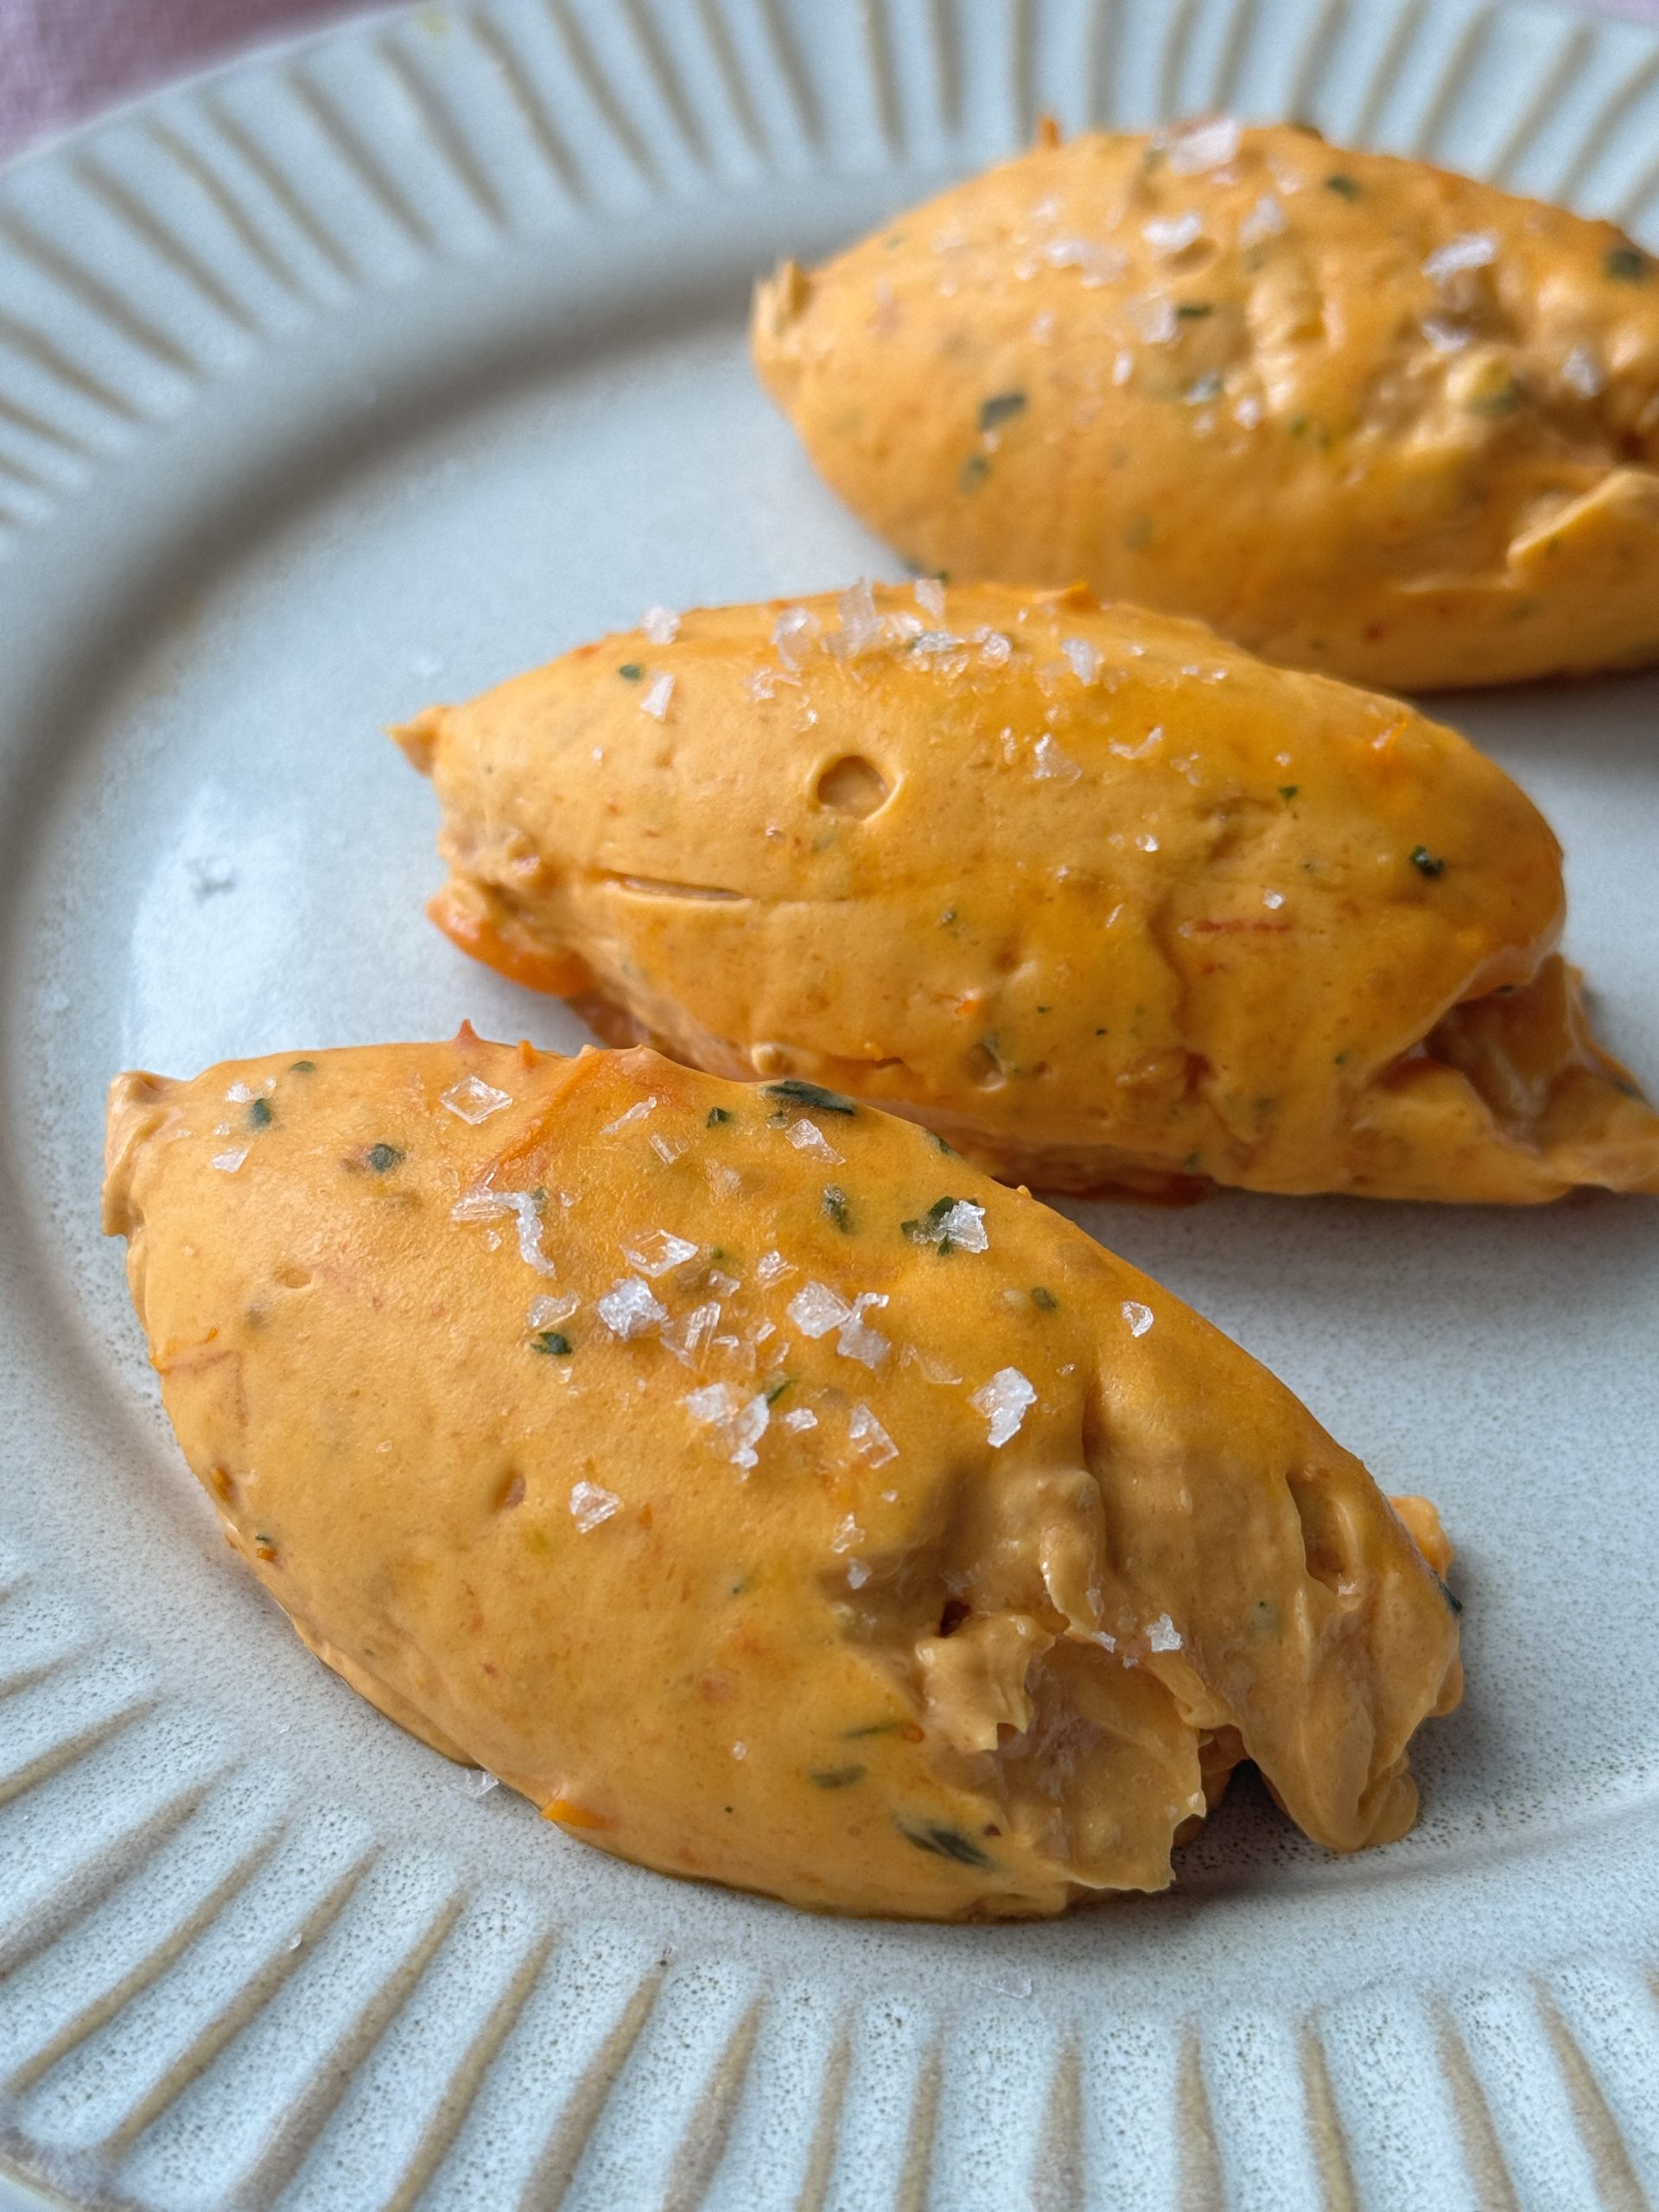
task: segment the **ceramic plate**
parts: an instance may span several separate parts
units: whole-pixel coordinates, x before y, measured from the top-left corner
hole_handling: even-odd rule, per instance
[[[1658,1209],[1596,1198],[1522,1215],[1225,1197],[1184,1214],[1079,1205],[1077,1217],[1261,1354],[1389,1486],[1435,1495],[1459,1541],[1469,1697],[1422,1739],[1423,1821],[1397,1847],[1341,1862],[1300,1841],[1258,1791],[1236,1789],[1162,1897],[1110,1903],[1056,1926],[968,1929],[828,1923],[605,1860],[399,1734],[315,1663],[229,1555],[168,1438],[96,1199],[104,1086],[125,1065],[186,1074],[221,1056],[480,1030],[571,1046],[574,1020],[462,961],[420,916],[436,877],[432,798],[380,731],[434,696],[461,696],[642,609],[808,590],[895,569],[817,483],[745,366],[746,295],[777,254],[819,255],[946,179],[1024,143],[1043,110],[1070,129],[1224,106],[1443,161],[1621,219],[1659,244],[1659,37],[1627,24],[1446,0],[507,0],[384,16],[158,96],[0,179],[0,2139],[18,2171],[73,2202],[178,2212],[810,2208],[1261,2208],[1634,2207],[1659,2194],[1659,1612]],[[1544,804],[1570,851],[1571,948],[1599,981],[1609,1041],[1659,1079],[1659,818],[1651,803],[1659,683],[1649,677],[1459,700],[1452,710]]]

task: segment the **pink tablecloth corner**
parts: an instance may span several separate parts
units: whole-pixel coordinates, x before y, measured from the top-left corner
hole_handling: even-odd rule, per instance
[[[362,0],[0,0],[0,158],[151,86],[291,32],[367,11]],[[1659,25],[1659,0],[1578,0],[1586,9]],[[856,6],[860,0],[815,0],[817,6]]]
[[[363,0],[0,0],[0,159],[149,87],[264,42],[365,11]]]

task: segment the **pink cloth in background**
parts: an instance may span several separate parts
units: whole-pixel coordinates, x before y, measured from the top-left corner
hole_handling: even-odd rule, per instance
[[[0,161],[30,143],[154,85],[290,33],[368,11],[360,0],[0,0]],[[1598,11],[1659,25],[1659,0],[1582,0]],[[856,6],[860,0],[815,0],[820,6]]]

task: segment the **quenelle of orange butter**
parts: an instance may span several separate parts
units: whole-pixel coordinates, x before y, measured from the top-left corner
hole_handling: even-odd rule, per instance
[[[1452,687],[1659,660],[1659,262],[1616,229],[1413,161],[1336,148],[1307,130],[1210,118],[1158,133],[1056,137],[909,212],[813,272],[788,263],[756,296],[753,347],[759,372],[826,480],[865,522],[924,569],[1058,588],[1080,578],[1099,593],[1202,618],[1270,658],[1389,687]]]
[[[1090,597],[924,582],[680,614],[668,609],[459,706],[432,709],[397,734],[438,791],[449,877],[433,912],[455,942],[519,981],[570,995],[607,1042],[646,1042],[714,1073],[814,1080],[918,1118],[997,1175],[1054,1189],[1196,1194],[1212,1182],[1266,1192],[1531,1204],[1583,1185],[1659,1190],[1659,1117],[1587,1031],[1576,977],[1555,951],[1565,914],[1560,848],[1524,793],[1462,738],[1396,701],[1268,666],[1198,625]]]
[[[1172,1852],[1247,1758],[1306,1834],[1341,1852],[1399,1837],[1416,1811],[1407,1746],[1421,1720],[1455,1704],[1461,1683],[1445,1537],[1422,1500],[1389,1501],[1283,1386],[1179,1301],[1029,1197],[999,1187],[918,1128],[798,1081],[741,1087],[636,1050],[560,1058],[463,1033],[454,1040],[228,1063],[187,1082],[124,1075],[111,1094],[105,1221],[129,1240],[129,1278],[175,1433],[231,1542],[314,1650],[384,1712],[441,1751],[505,1779],[573,1837],[645,1865],[835,1911],[942,1918],[1050,1915],[1090,1891],[1162,1888]]]

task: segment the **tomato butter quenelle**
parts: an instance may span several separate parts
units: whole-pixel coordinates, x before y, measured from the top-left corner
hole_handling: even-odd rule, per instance
[[[810,274],[790,263],[756,296],[753,345],[758,371],[832,489],[918,567],[1025,584],[1071,584],[1204,619],[1271,658],[1395,688],[1477,684],[1659,660],[1659,263],[1615,229],[1414,162],[1336,149],[1306,130],[1209,119],[1154,137],[1095,134],[1039,147],[944,194]]]
[[[1388,1501],[1281,1384],[1170,1295],[1032,1199],[995,1185],[922,1130],[796,1081],[741,1088],[632,1050],[563,1059],[461,1033],[455,1041],[240,1061],[183,1083],[128,1074],[111,1094],[105,1226],[130,1238],[129,1278],[176,1435],[238,1550],[314,1649],[374,1704],[439,1750],[499,1774],[573,1834],[623,1857],[827,1910],[940,1917],[1053,1914],[1083,1892],[1166,1885],[1172,1848],[1248,1758],[1307,1834],[1341,1851],[1399,1837],[1415,1815],[1406,1748],[1419,1722],[1455,1704],[1461,1685],[1444,1537],[1422,1500]]]
[[[920,1119],[998,1175],[1058,1189],[1196,1192],[1209,1180],[1262,1191],[1530,1204],[1582,1184],[1659,1190],[1659,1117],[1587,1033],[1575,978],[1554,951],[1565,911],[1559,846],[1524,794],[1465,741],[1397,702],[1267,666],[1198,626],[1090,598],[930,582],[647,619],[645,630],[600,640],[462,706],[429,710],[398,735],[441,798],[449,879],[433,912],[455,942],[519,981],[569,995],[610,1043],[644,1041],[715,1073],[816,1080]]]

